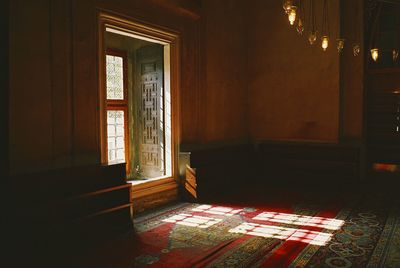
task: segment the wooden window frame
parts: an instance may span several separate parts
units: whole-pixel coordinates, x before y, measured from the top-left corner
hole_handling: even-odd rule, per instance
[[[112,48],[107,48],[104,55],[104,59],[108,55],[114,56],[122,58],[123,72],[123,100],[107,99],[107,93],[105,92],[105,111],[107,114],[107,111],[115,111],[120,110],[124,111],[124,137],[125,155],[126,171],[128,175],[130,171],[130,159],[129,136],[129,123],[128,116],[129,110],[128,103],[129,105],[128,80],[128,60],[127,53],[128,52]],[[104,145],[105,147],[107,163],[108,163],[108,144],[107,139]],[[106,139],[108,138],[107,129],[106,127],[105,131]],[[105,91],[108,89],[105,83]],[[106,70],[103,74],[107,75]],[[106,68],[106,64],[104,64],[104,68]]]
[[[168,83],[171,99],[171,176],[156,180],[150,180],[142,184],[138,188],[146,187],[146,194],[155,193],[159,191],[161,186],[172,184],[177,187],[179,179],[179,170],[178,165],[179,161],[180,127],[180,41],[180,33],[172,29],[147,23],[130,17],[125,17],[119,14],[118,15],[104,11],[99,11],[98,16],[98,30],[99,76],[99,110],[100,134],[99,145],[101,153],[101,162],[107,165],[107,159],[105,143],[106,136],[105,113],[105,82],[105,43],[105,33],[107,29],[124,32],[132,37],[153,42],[159,43],[164,45],[164,60],[167,58],[170,67],[164,72],[168,72]]]
[[[106,97],[106,105],[117,105],[115,106],[122,105],[128,105],[128,61],[127,52],[122,50],[120,50],[113,48],[107,48],[105,54],[108,55],[119,57],[121,57],[123,61],[123,80],[124,94],[123,100],[107,99]]]

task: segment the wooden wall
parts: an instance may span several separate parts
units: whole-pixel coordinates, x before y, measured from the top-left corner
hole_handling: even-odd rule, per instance
[[[305,140],[334,142],[338,141],[339,121],[339,57],[333,42],[327,51],[323,52],[320,45],[320,33],[317,42],[313,47],[309,45],[306,36],[300,38],[295,29],[289,25],[288,19],[283,10],[281,1],[262,1],[256,0],[249,5],[248,20],[248,81],[250,132],[251,138],[258,140]],[[334,39],[337,35],[339,12],[338,1],[329,1],[330,32]],[[316,1],[317,27],[321,28],[322,1]]]
[[[198,193],[215,198],[217,189],[223,187],[225,193],[229,191],[242,191],[245,187],[262,188],[267,185],[275,185],[296,182],[301,185],[324,186],[331,180],[340,181],[344,184],[359,183],[362,175],[364,157],[361,148],[363,133],[364,73],[363,50],[363,23],[362,0],[350,1],[329,1],[330,45],[326,52],[321,51],[320,34],[315,46],[310,46],[306,36],[300,37],[284,15],[280,1],[211,1],[203,0],[203,35],[200,43],[204,44],[202,61],[205,96],[205,144],[184,147],[190,152],[191,166],[196,169]],[[321,29],[322,13],[322,1],[316,1],[317,27]],[[340,37],[346,38],[346,45],[342,55],[337,52],[336,39]],[[353,56],[352,47],[355,43],[361,44],[361,54],[357,57]],[[215,161],[211,163],[198,163],[197,157]],[[355,19],[356,9],[360,15]],[[234,140],[240,140],[235,145]]]
[[[49,60],[50,56],[49,37],[49,11],[48,1],[43,1],[31,2],[13,1],[10,6],[10,111],[10,128],[11,166],[15,171],[19,162],[25,165],[49,165],[52,154],[52,122],[51,97],[52,97],[50,77],[50,65]]]
[[[361,57],[354,61],[348,48],[342,58],[342,64],[332,42],[327,52],[322,52],[319,43],[312,47],[290,27],[282,9],[280,1],[230,1],[136,0],[90,0],[86,1],[70,0],[38,0],[34,4],[26,0],[14,0],[10,7],[10,151],[11,173],[16,173],[44,169],[100,163],[97,58],[97,15],[100,10],[173,29],[181,33],[181,93],[180,97],[181,109],[180,136],[181,144],[261,140],[291,140],[337,142],[343,137],[360,139],[362,131],[362,69],[363,63]],[[339,2],[329,1],[331,33],[335,38],[339,29]],[[352,24],[351,4],[346,3],[344,26]]]
[[[331,142],[336,143],[349,140],[358,142],[362,140],[363,124],[364,65],[363,58],[363,1],[329,1],[331,43],[327,52],[323,52],[320,47],[320,38],[312,48],[308,43],[306,37],[300,38],[287,21],[287,17],[283,14],[280,2],[272,1],[220,1],[202,0],[202,34],[200,39],[201,71],[199,75],[201,88],[198,101],[190,103],[197,106],[199,119],[192,116],[192,128],[200,126],[197,137],[185,140],[196,143],[225,142],[253,140],[278,140]],[[346,37],[346,47],[341,56],[337,53],[335,40],[340,36]],[[362,53],[357,57],[353,57],[352,48],[354,43],[360,43]],[[321,13],[322,5],[317,0],[317,27],[321,27]]]
[[[182,71],[181,77],[182,107],[182,140],[197,140],[199,135],[199,118],[197,106],[190,103],[198,97],[198,76],[199,68],[197,46],[198,24],[200,5],[195,1],[168,0],[134,1],[123,0],[111,1],[90,1],[67,0],[35,1],[17,0],[10,3],[10,122],[9,126],[10,140],[10,173],[16,173],[60,167],[100,163],[98,94],[97,27],[97,12],[102,10],[141,20],[145,22],[171,28],[181,33],[182,45],[181,65]]]
[[[363,130],[364,84],[364,53],[365,49],[364,45],[363,16],[363,0],[356,0],[350,1],[342,0],[341,3],[341,27],[342,33],[346,38],[345,48],[341,57],[341,99],[341,137],[343,140],[358,141],[362,140]],[[357,43],[361,46],[361,54],[355,57],[353,53],[353,45]]]
[[[246,1],[241,1],[231,0],[225,1],[205,0],[203,3],[203,13],[204,19],[202,41],[203,46],[202,51],[203,58],[202,66],[204,71],[203,76],[204,81],[202,85],[205,101],[203,137],[204,142],[247,139],[248,134],[247,127],[248,116],[247,101],[247,68],[246,64],[247,58],[246,47],[248,43],[246,39],[246,24],[245,11],[248,4]]]
[[[0,76],[0,85],[2,89],[0,92],[0,105],[1,109],[0,116],[0,128],[2,131],[3,136],[0,142],[0,146],[1,150],[0,156],[2,160],[0,166],[0,175],[2,179],[0,181],[2,189],[7,189],[8,182],[9,156],[9,135],[8,131],[9,113],[9,68],[5,67]],[[0,28],[4,36],[9,36],[9,0],[1,2],[0,7]],[[3,48],[0,53],[0,58],[5,66],[9,66],[9,45],[8,38],[6,38],[7,42],[3,42]]]

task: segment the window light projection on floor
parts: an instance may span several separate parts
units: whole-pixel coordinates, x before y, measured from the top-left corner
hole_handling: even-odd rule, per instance
[[[242,209],[235,209],[227,207],[218,206],[206,205],[201,205],[192,209],[192,211],[205,213],[217,215],[232,216],[241,212],[242,212]]]
[[[231,233],[238,233],[256,236],[269,238],[273,238],[290,241],[297,241],[314,245],[323,246],[331,240],[332,234],[314,231],[303,229],[299,229],[283,227],[269,225],[265,225],[253,223],[248,223],[246,222],[228,231]]]
[[[303,215],[290,214],[273,212],[263,212],[252,219],[256,220],[273,222],[289,224],[305,226],[309,226],[322,228],[332,230],[339,230],[345,221],[336,219],[320,217],[316,217]]]
[[[175,215],[166,219],[163,220],[164,222],[175,223],[179,225],[191,226],[192,227],[204,228],[204,229],[209,227],[222,221],[222,219],[216,219],[208,217],[194,215],[182,213],[182,214]]]

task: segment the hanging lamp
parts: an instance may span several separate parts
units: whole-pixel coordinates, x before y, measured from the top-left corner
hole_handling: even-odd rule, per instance
[[[310,30],[308,38],[310,45],[312,45],[316,42],[317,38],[316,24],[315,9],[315,0],[310,0],[310,9],[309,16]]]
[[[298,17],[298,22],[296,28],[297,31],[299,35],[302,35],[304,31],[304,8],[303,1],[305,0],[299,0]]]
[[[324,0],[323,5],[323,9],[322,28],[321,46],[324,52],[325,51],[326,51],[329,45],[329,24],[328,9],[328,5],[327,0]]]
[[[382,3],[379,3],[378,9],[372,26],[371,32],[370,47],[370,51],[371,57],[374,62],[377,62],[379,58],[378,38],[379,30],[379,19],[382,7]]]

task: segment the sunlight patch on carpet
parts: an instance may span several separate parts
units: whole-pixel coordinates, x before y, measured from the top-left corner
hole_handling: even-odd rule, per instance
[[[206,205],[200,205],[192,209],[192,211],[206,213],[210,214],[228,216],[232,216],[239,213],[243,211],[243,209],[235,209],[227,207],[218,206]]]
[[[334,218],[315,217],[303,215],[290,214],[273,212],[263,212],[253,218],[253,220],[256,220],[273,222],[305,226],[309,226],[327,229],[332,230],[339,230],[343,226],[344,222],[343,220],[333,219]]]
[[[331,240],[332,234],[314,231],[303,229],[299,229],[276,226],[270,225],[266,225],[254,223],[250,223],[246,222],[234,228],[229,230],[229,232],[234,233],[238,233],[268,238],[273,238],[290,241],[297,241],[314,245],[323,246],[327,244]]]
[[[217,219],[209,217],[200,216],[183,213],[179,214],[173,216],[163,220],[163,222],[174,223],[180,225],[202,228],[207,228],[222,221],[222,219]]]

